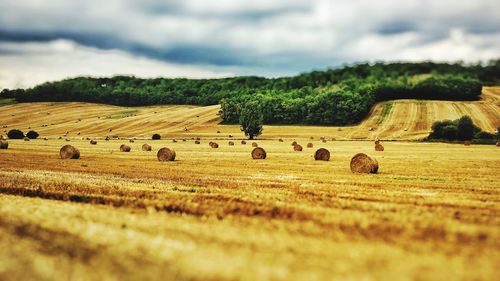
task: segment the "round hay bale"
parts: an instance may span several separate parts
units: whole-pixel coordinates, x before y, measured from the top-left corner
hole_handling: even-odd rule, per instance
[[[220,134],[222,132],[218,130],[217,133],[218,134]]]
[[[241,142],[242,145],[245,145],[246,143],[245,139],[244,141],[243,139]]]
[[[49,139],[46,137],[44,137],[44,140],[47,141]]]
[[[0,149],[8,149],[8,142],[4,140],[0,140]]]
[[[67,138],[65,140],[68,142],[71,140]]]
[[[470,146],[471,145],[471,141],[464,141],[464,145],[466,146]]]
[[[151,146],[147,144],[143,144],[142,146],[142,150],[145,151],[151,151],[152,149],[152,147]]]
[[[279,141],[280,142],[284,142],[284,140],[280,138]]]
[[[253,142],[252,145],[252,147],[258,147],[258,144],[255,142]]]
[[[175,139],[172,140],[173,143],[177,143],[177,140]]]
[[[162,162],[169,161],[174,161],[176,156],[176,154],[174,150],[165,147],[163,148],[162,148],[158,151],[157,156],[158,160]]]
[[[131,150],[130,146],[123,144],[120,146],[120,151],[123,152],[130,152]]]
[[[64,145],[60,150],[60,155],[61,159],[79,159],[80,157],[80,151],[71,145]]]
[[[182,139],[183,142],[186,142],[186,139]]]
[[[266,159],[267,153],[266,155],[266,151],[262,148],[260,147],[256,147],[252,150],[251,155],[253,159]]]
[[[109,141],[111,139],[107,136],[105,139],[105,141]]]
[[[379,143],[375,145],[375,151],[384,151],[384,148],[382,144]]]
[[[358,153],[351,159],[350,166],[352,172],[355,173],[377,173],[379,168],[378,163],[375,159],[363,153]]]
[[[219,146],[217,143],[213,142],[212,142],[210,146],[213,148],[218,148]]]
[[[95,140],[91,140],[90,143],[92,145],[96,145],[97,143],[97,141]]]
[[[200,137],[196,137],[196,140],[199,141],[201,140]]]
[[[29,141],[31,140],[27,137],[24,137],[24,141]]]
[[[330,151],[324,148],[320,148],[315,152],[314,159],[316,160],[325,161],[329,161],[330,157]]]
[[[132,143],[136,142],[132,139],[129,139],[130,144],[131,143]]]
[[[230,141],[228,142],[229,146],[234,146],[234,142],[232,141]]]
[[[307,146],[309,148],[313,148],[313,143],[308,143]]]
[[[328,141],[325,139],[323,139],[322,142],[325,143]]]
[[[294,151],[302,151],[303,149],[303,147],[301,145],[297,144],[293,147],[294,149]]]
[[[313,138],[311,135],[310,140],[314,140],[314,136]]]
[[[498,147],[500,147],[500,142],[497,142],[496,145]]]
[[[298,144],[297,141],[293,141],[291,144],[291,146],[294,146]]]
[[[201,144],[201,143],[198,139],[197,141],[196,139],[195,144]]]

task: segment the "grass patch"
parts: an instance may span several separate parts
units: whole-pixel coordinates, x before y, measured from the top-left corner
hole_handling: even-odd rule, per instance
[[[392,109],[393,102],[392,101],[388,101],[384,103],[381,115],[378,120],[377,123],[377,125],[380,125],[386,117],[390,112]]]
[[[3,106],[9,105],[17,103],[17,101],[15,99],[11,98],[0,98],[0,107]]]

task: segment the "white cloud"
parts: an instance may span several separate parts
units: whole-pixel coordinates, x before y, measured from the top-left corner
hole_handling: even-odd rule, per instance
[[[195,66],[173,64],[142,57],[135,56],[119,50],[100,50],[82,46],[67,40],[56,40],[43,43],[0,43],[0,88],[8,88],[29,87],[43,82],[63,79],[68,77],[89,76],[135,75],[139,77],[174,77],[207,78],[235,76],[229,72],[218,72]]]

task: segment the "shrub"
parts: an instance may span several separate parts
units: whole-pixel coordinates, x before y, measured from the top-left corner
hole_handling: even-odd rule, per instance
[[[161,138],[160,134],[155,133],[155,134],[152,135],[152,140],[160,140]]]
[[[477,132],[474,136],[475,139],[489,139],[487,140],[495,139],[496,137],[496,135],[486,132],[482,131],[481,131],[479,132]]]
[[[24,134],[21,130],[15,129],[11,129],[7,134],[8,138],[13,139],[22,139],[24,138]]]
[[[457,136],[457,127],[454,125],[448,125],[442,128],[442,137],[447,140],[452,141],[452,140],[456,140]]]
[[[39,137],[39,135],[36,131],[30,130],[32,131],[30,131],[25,135],[30,139],[35,139]]]
[[[474,136],[474,125],[472,119],[468,116],[463,116],[458,120],[457,129],[457,139],[460,140],[472,140]]]

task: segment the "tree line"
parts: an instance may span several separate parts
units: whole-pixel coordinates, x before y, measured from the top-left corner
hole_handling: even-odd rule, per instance
[[[500,59],[484,65],[472,65],[425,62],[421,63],[391,63],[359,64],[321,71],[314,71],[291,77],[267,78],[251,76],[216,79],[169,79],[165,78],[147,79],[125,76],[106,78],[81,77],[46,83],[27,89],[2,90],[0,97],[13,98],[20,102],[51,101],[75,101],[101,103],[128,106],[156,105],[163,104],[221,105],[220,115],[225,123],[239,123],[241,110],[249,104],[255,104],[266,124],[305,124],[344,125],[356,123],[363,119],[375,102],[393,99],[477,100],[480,96],[482,85],[500,84]]]

